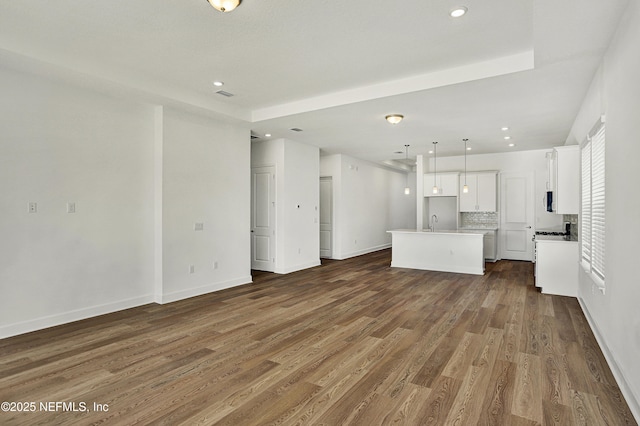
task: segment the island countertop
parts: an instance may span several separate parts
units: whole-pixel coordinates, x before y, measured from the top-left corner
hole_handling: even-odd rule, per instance
[[[395,229],[387,231],[389,233],[397,233],[430,234],[454,234],[477,235],[483,235],[491,231],[489,230],[485,231],[481,230],[467,230],[463,229],[453,230],[438,230],[432,231],[428,229],[423,230],[409,229]]]

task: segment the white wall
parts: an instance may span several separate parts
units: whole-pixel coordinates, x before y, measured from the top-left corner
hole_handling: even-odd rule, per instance
[[[149,302],[153,292],[153,108],[112,98],[93,92],[0,68],[0,236],[0,338]],[[27,213],[27,202],[38,202],[38,213]],[[66,213],[67,202],[76,202],[76,213]]]
[[[122,100],[86,88],[0,68],[0,238],[0,338],[157,301],[167,302],[250,281],[249,220],[249,131],[217,120]],[[38,202],[38,213],[28,213],[28,202]],[[68,201],[76,204],[76,213],[66,213]],[[204,223],[204,231],[194,232],[195,221]],[[188,274],[190,264],[195,265],[195,274]],[[218,261],[218,268],[213,270],[213,261]]]
[[[547,212],[543,202],[546,192],[547,173],[545,153],[552,150],[544,150],[518,151],[506,153],[467,155],[467,172],[490,170],[496,170],[502,172],[532,172],[535,177],[535,193],[534,197],[535,207],[535,228],[540,229],[556,228],[561,231],[563,216]],[[453,157],[437,157],[437,171],[464,171],[464,156],[455,156]],[[429,159],[429,170],[433,168],[432,159]]]
[[[163,211],[162,238],[163,264],[162,301],[167,302],[250,282],[250,139],[249,130],[207,118],[165,108],[163,120],[163,150],[162,199]],[[203,224],[203,231],[194,231],[196,221]],[[194,273],[189,273],[189,265],[194,265]]]
[[[591,280],[580,268],[579,295],[583,309],[595,332],[629,404],[634,412],[636,419],[640,421],[640,364],[637,359],[640,352],[640,316],[638,309],[640,301],[640,284],[638,278],[638,242],[640,238],[640,197],[635,189],[640,181],[640,169],[637,164],[640,157],[640,78],[640,56],[637,51],[640,40],[640,1],[630,1],[616,34],[577,116],[569,138],[570,142],[581,142],[602,114],[606,115],[606,230],[605,243],[606,249],[605,268],[606,293],[602,294],[595,289]]]
[[[321,176],[333,176],[334,212],[334,243],[333,259],[343,259],[389,247],[391,242],[391,236],[385,231],[393,229],[415,227],[415,182],[410,181],[413,195],[404,195],[407,174],[389,170],[345,155],[332,155],[321,158]]]
[[[274,165],[276,170],[276,258],[275,273],[287,273],[315,266],[320,265],[319,250],[319,148],[286,139],[252,142],[251,155],[251,163],[254,167]]]

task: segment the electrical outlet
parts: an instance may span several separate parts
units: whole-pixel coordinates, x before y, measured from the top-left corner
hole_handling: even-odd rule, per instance
[[[76,206],[75,202],[68,202],[67,205],[67,213],[75,213],[76,211]]]
[[[37,202],[29,202],[28,205],[28,212],[31,213],[37,213]]]
[[[195,271],[195,266],[193,265],[189,265],[189,274],[193,274]]]

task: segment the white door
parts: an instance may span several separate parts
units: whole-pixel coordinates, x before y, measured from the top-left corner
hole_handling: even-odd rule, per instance
[[[274,272],[275,267],[275,194],[275,167],[272,166],[252,168],[251,205],[251,268],[257,270]]]
[[[332,206],[333,202],[332,191],[332,177],[321,177],[320,180],[320,257],[325,258],[332,258],[332,252],[333,230],[332,223]]]
[[[533,261],[533,245],[534,195],[534,181],[532,173],[507,172],[501,174],[501,191],[502,209],[500,234],[501,232],[501,257],[504,259]]]

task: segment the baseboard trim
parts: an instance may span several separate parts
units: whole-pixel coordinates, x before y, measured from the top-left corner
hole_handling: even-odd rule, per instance
[[[306,269],[318,266],[322,263],[320,261],[318,258],[318,260],[304,264],[297,265],[292,267],[281,269],[276,269],[274,272],[278,274],[286,274]]]
[[[161,301],[156,303],[164,304],[173,302],[210,293],[241,285],[251,283],[252,281],[252,276],[250,275],[234,279],[210,284],[203,286],[187,289],[161,295]]]
[[[37,318],[30,320],[0,327],[0,339],[2,339],[48,328],[90,318],[132,308],[154,302],[154,296],[151,294],[138,297],[105,304],[75,310],[53,315]]]
[[[392,247],[391,243],[385,244],[368,248],[345,254],[335,258],[334,259],[338,260],[342,260],[367,254],[382,250],[387,249]]]
[[[621,391],[637,423],[640,423],[640,398],[636,396],[630,386],[612,354],[590,314],[588,309],[582,298],[578,297],[578,302],[597,341]]]

